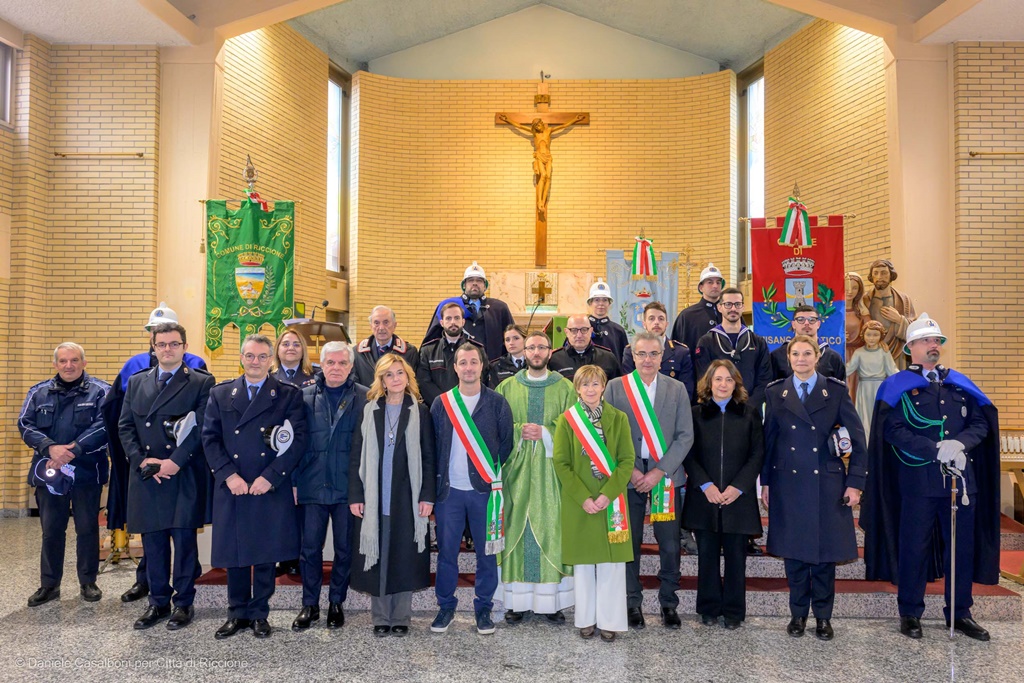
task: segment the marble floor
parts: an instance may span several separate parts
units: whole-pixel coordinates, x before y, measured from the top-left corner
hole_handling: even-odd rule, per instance
[[[448,634],[431,634],[427,628],[433,613],[417,613],[408,639],[379,639],[372,636],[368,612],[350,612],[345,627],[332,633],[319,626],[300,634],[288,630],[296,610],[273,610],[269,619],[275,630],[270,640],[258,641],[248,632],[225,641],[214,641],[213,633],[226,617],[221,609],[199,608],[196,621],[182,632],[170,633],[161,626],[137,633],[130,626],[145,606],[121,604],[117,596],[132,584],[134,573],[123,569],[99,576],[105,598],[96,604],[81,601],[74,572],[74,543],[70,535],[62,600],[28,609],[26,598],[38,587],[39,524],[37,519],[0,519],[0,563],[5,575],[0,587],[0,681],[89,681],[93,680],[204,681],[330,680],[335,681],[532,681],[538,679],[556,681],[761,681],[765,682],[858,681],[1024,681],[1024,624],[1017,622],[986,622],[993,638],[990,643],[979,643],[959,636],[951,642],[940,622],[925,621],[925,638],[915,642],[900,635],[893,620],[835,619],[836,639],[826,644],[809,635],[797,640],[786,636],[782,618],[751,617],[738,632],[705,626],[688,614],[680,631],[664,631],[655,615],[648,615],[648,629],[628,633],[613,643],[580,640],[574,628],[530,621],[511,628],[500,622],[495,636],[478,636],[467,613],[459,613]]]

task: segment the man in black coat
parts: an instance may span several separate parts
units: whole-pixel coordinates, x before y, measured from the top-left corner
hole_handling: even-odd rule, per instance
[[[711,263],[702,271],[697,288],[702,295],[700,300],[679,313],[674,323],[671,338],[675,341],[686,345],[692,354],[695,350],[698,342],[703,335],[722,322],[722,315],[717,305],[725,285],[724,275]]]
[[[703,377],[712,361],[718,359],[730,360],[740,372],[751,404],[758,407],[764,403],[765,389],[772,377],[769,351],[765,340],[742,323],[743,293],[737,288],[728,288],[722,292],[718,305],[723,317],[723,322],[701,337],[694,352],[694,371],[697,378]]]
[[[596,344],[610,350],[617,359],[622,359],[625,348],[628,344],[628,335],[624,328],[609,316],[610,310],[613,300],[608,284],[602,280],[599,280],[590,287],[587,303],[589,311],[588,318],[593,330],[593,338]]]
[[[467,342],[482,347],[480,343],[464,331],[465,321],[460,303],[449,302],[441,307],[438,315],[443,327],[443,333],[440,338],[425,343],[420,349],[418,366],[416,368],[416,378],[425,404],[429,406],[439,396],[458,384],[458,376],[454,370],[455,352],[458,347]],[[489,380],[489,368],[484,367],[483,381],[486,386]]]
[[[489,285],[482,267],[475,260],[465,271],[461,286],[463,292],[462,296],[456,298],[464,310],[464,325],[469,336],[483,346],[489,358],[499,358],[503,353],[503,331],[515,322],[507,305],[499,299],[484,296]],[[450,300],[441,303],[424,337],[421,347],[426,346],[428,342],[442,338],[446,326],[440,318],[440,308]]]
[[[130,378],[119,422],[119,437],[129,461],[127,511],[129,533],[141,533],[144,553],[147,560],[147,584],[150,589],[149,606],[133,627],[144,630],[169,617],[167,629],[176,630],[191,624],[194,614],[195,581],[201,573],[197,544],[197,530],[206,523],[206,501],[210,475],[202,452],[200,432],[213,378],[208,372],[187,367],[182,359],[187,349],[186,330],[176,323],[163,323],[152,329],[152,344],[159,364],[147,372],[138,372]],[[172,615],[171,552],[173,542],[173,609]]]
[[[660,361],[659,372],[685,384],[689,401],[695,404],[695,381],[690,351],[684,344],[666,338],[668,321],[666,307],[660,302],[655,301],[646,304],[643,310],[643,326],[646,331],[658,336],[663,341],[663,350]],[[621,357],[621,367],[623,375],[633,372],[636,368],[631,345],[627,345]]]
[[[214,636],[221,640],[251,626],[257,638],[270,637],[269,600],[275,589],[274,564],[299,555],[296,509],[290,476],[306,449],[307,429],[300,389],[268,376],[274,350],[270,339],[262,335],[250,335],[243,341],[241,359],[244,376],[218,384],[211,390],[202,432],[205,455],[214,477],[212,565],[227,568],[229,616]],[[292,431],[283,428],[288,420]]]
[[[846,368],[844,359],[826,343],[818,339],[818,333],[821,323],[821,317],[814,307],[807,305],[801,305],[794,309],[791,324],[794,335],[804,335],[817,339],[821,353],[817,365],[817,371],[823,375],[844,381],[846,380]],[[787,355],[787,341],[770,353],[773,376],[775,380],[791,376],[792,372]]]
[[[580,314],[568,316],[566,326],[567,344],[552,354],[548,365],[549,369],[559,373],[571,382],[581,366],[593,364],[602,368],[609,380],[622,375],[619,361],[609,350],[595,344],[592,340],[592,328],[587,316]]]
[[[416,369],[419,361],[419,355],[416,347],[395,334],[397,319],[393,310],[387,306],[379,305],[372,308],[369,319],[372,335],[361,341],[355,349],[354,375],[355,381],[368,388],[373,382],[376,363],[385,353],[393,353],[404,358],[411,368]]]

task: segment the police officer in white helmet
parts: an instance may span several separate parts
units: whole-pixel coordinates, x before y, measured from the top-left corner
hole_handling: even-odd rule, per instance
[[[671,335],[672,340],[685,344],[691,353],[695,350],[700,337],[722,322],[722,317],[717,305],[726,282],[724,275],[710,262],[707,267],[702,270],[697,288],[702,296],[700,300],[680,312],[675,321]]]
[[[461,284],[463,295],[440,302],[421,345],[441,337],[443,330],[438,316],[440,305],[452,301],[459,302],[464,310],[465,321],[464,332],[483,346],[489,358],[498,358],[504,354],[503,339],[504,330],[515,323],[507,305],[500,300],[484,296],[489,285],[484,269],[474,260],[466,269]]]
[[[621,361],[624,350],[628,343],[628,336],[624,328],[610,317],[610,308],[613,302],[610,288],[607,282],[600,278],[590,288],[587,303],[589,311],[589,318],[593,332],[594,343],[609,350]]]

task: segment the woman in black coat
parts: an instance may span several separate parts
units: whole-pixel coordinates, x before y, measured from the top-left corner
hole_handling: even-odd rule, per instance
[[[725,628],[732,630],[740,626],[745,617],[745,570],[747,538],[762,534],[756,483],[764,458],[762,425],[758,408],[749,404],[740,373],[729,360],[714,360],[698,384],[698,403],[693,409],[694,443],[684,465],[688,478],[681,526],[694,531],[698,548],[698,580],[696,608],[706,626],[717,623],[718,617],[723,615]],[[719,573],[719,554],[725,555],[724,582]]]
[[[351,585],[354,589],[371,594],[371,610],[375,636],[407,636],[411,617],[412,592],[430,587],[430,555],[426,526],[435,500],[435,469],[433,424],[427,407],[422,404],[413,369],[400,355],[386,354],[378,360],[360,426],[353,439],[349,472],[349,503],[355,522],[352,540],[354,544]]]

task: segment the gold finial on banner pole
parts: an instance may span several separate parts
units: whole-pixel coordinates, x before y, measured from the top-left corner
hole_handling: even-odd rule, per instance
[[[798,201],[800,201],[800,189],[797,181],[794,184],[793,193],[793,197]]]
[[[243,174],[243,178],[247,184],[250,192],[254,191],[254,186],[258,179],[258,172],[251,160],[251,156],[247,154],[247,159]]]

